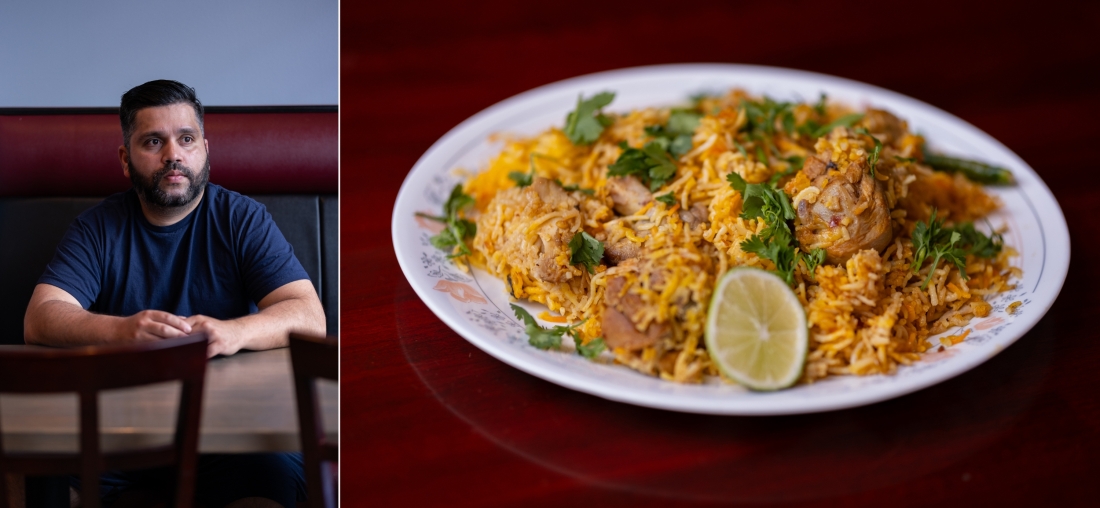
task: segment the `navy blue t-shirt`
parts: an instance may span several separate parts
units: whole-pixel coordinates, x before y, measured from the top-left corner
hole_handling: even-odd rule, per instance
[[[113,195],[78,216],[63,238],[54,257],[38,282],[57,286],[76,298],[85,309],[107,315],[128,316],[144,310],[160,310],[183,316],[202,314],[218,319],[232,319],[256,312],[258,302],[272,291],[290,282],[309,278],[263,205],[252,199],[209,183],[200,204],[185,218],[173,225],[161,227],[150,224],[144,217],[135,189]]]

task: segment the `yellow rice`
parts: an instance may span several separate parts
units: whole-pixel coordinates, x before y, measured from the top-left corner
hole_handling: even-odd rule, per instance
[[[645,311],[631,317],[640,330],[653,321],[672,325],[672,336],[641,350],[613,349],[615,361],[646,374],[680,382],[698,382],[718,372],[707,355],[703,339],[706,305],[717,277],[734,266],[754,266],[773,270],[772,262],[741,250],[740,243],[764,228],[763,220],[739,218],[743,198],[725,179],[733,171],[750,183],[766,182],[774,173],[788,168],[778,156],[768,165],[746,158],[733,142],[747,120],[741,101],[749,96],[735,89],[724,96],[706,99],[699,106],[707,113],[693,135],[693,149],[679,160],[676,175],[653,195],[673,194],[674,206],[655,201],[631,216],[616,217],[607,188],[607,168],[621,155],[620,140],[640,148],[648,139],[643,127],[667,122],[670,110],[653,108],[609,115],[615,120],[592,146],[575,146],[558,127],[530,138],[504,139],[504,149],[480,172],[466,180],[464,191],[476,199],[476,209],[466,214],[478,222],[470,262],[507,281],[513,298],[540,302],[570,322],[587,319],[579,330],[585,343],[601,336],[601,312],[609,278],[618,275],[630,278],[636,293],[646,302]],[[990,313],[984,297],[1011,288],[1010,276],[1019,274],[1007,261],[1015,252],[1008,246],[993,260],[968,256],[965,281],[954,264],[939,262],[926,290],[919,289],[931,268],[927,262],[918,274],[910,270],[914,252],[910,237],[918,221],[928,221],[932,209],[950,222],[979,220],[1001,205],[997,199],[963,177],[933,171],[919,163],[897,158],[917,158],[924,140],[906,130],[880,158],[880,167],[894,167],[878,173],[890,212],[895,239],[881,252],[864,249],[839,266],[824,264],[810,275],[800,263],[794,274],[794,289],[807,313],[810,330],[809,352],[802,383],[834,375],[888,374],[919,359],[926,350],[963,341],[967,331],[934,345],[927,339]],[[591,274],[581,266],[571,266],[567,256],[554,259],[565,278],[557,282],[541,280],[532,260],[540,242],[567,241],[581,229],[608,241],[628,240],[644,248],[637,272],[601,265]],[[814,155],[814,150],[831,149],[838,166],[868,160],[873,144],[842,126],[812,143],[777,130],[771,141],[783,157]],[[507,176],[512,172],[527,173],[533,166],[538,176],[593,190],[593,195],[570,191],[566,200],[553,206],[534,198]],[[799,174],[780,183],[790,198],[813,199],[806,179]],[[701,203],[709,221],[691,228],[678,213]],[[828,104],[828,120],[853,112],[842,105]],[[815,113],[808,104],[793,108],[799,123]],[[666,274],[661,281],[645,280],[659,264]]]

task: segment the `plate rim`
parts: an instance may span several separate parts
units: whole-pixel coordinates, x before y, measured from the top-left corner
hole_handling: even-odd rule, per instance
[[[712,63],[688,63],[630,67],[586,74],[542,85],[504,99],[476,113],[449,130],[429,147],[408,172],[395,199],[391,223],[391,238],[402,273],[421,301],[454,332],[478,348],[510,366],[560,386],[614,401],[659,409],[702,414],[755,416],[816,413],[862,406],[900,397],[949,380],[984,363],[1026,335],[1046,314],[1057,299],[1067,277],[1070,256],[1068,227],[1061,206],[1047,185],[1027,163],[1000,141],[957,116],[925,102],[881,87],[837,76],[788,68],[755,65]],[[1053,220],[1042,221],[1029,200],[1041,229],[1050,230],[1044,234],[1044,250],[1049,242],[1048,234],[1065,243],[1066,249],[1044,253],[1043,267],[1056,268],[1043,288],[1053,295],[1013,324],[1019,332],[988,354],[961,358],[932,374],[920,377],[901,386],[887,382],[857,388],[855,396],[817,400],[810,398],[777,407],[767,404],[731,405],[700,404],[673,396],[652,400],[634,390],[615,385],[586,384],[584,379],[551,362],[533,366],[507,343],[481,338],[465,329],[469,323],[459,321],[427,289],[414,282],[412,261],[402,249],[400,216],[399,212],[410,198],[414,176],[424,172],[428,162],[467,129],[532,98],[555,92],[559,89],[583,86],[590,81],[606,81],[664,73],[689,73],[693,72],[712,73],[730,76],[738,74],[757,74],[797,81],[814,80],[818,87],[826,91],[836,86],[859,90],[875,97],[882,96],[940,116],[1011,158],[1014,164],[1025,169],[1026,178],[1018,179],[1017,187],[1024,198],[1039,197],[1047,201],[1057,213]],[[1039,196],[1030,196],[1021,188],[1026,182]],[[766,393],[748,392],[750,397],[763,397],[782,391]],[[1044,282],[1040,276],[1033,293]],[[746,400],[739,393],[738,402]]]

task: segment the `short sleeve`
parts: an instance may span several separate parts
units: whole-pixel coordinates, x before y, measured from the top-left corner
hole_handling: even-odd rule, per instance
[[[88,309],[97,298],[101,290],[102,284],[103,263],[100,236],[93,233],[91,225],[80,216],[70,227],[59,244],[54,256],[37,283],[53,285],[67,292],[77,300],[84,309]]]
[[[246,209],[239,230],[239,253],[245,287],[250,299],[257,303],[273,291],[288,283],[300,280],[309,280],[308,274],[294,254],[293,249],[264,207],[258,203],[253,202]]]

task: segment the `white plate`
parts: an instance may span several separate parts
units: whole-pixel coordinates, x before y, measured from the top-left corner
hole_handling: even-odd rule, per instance
[[[406,178],[396,200],[391,224],[394,248],[402,270],[419,297],[447,325],[483,351],[519,369],[562,386],[617,401],[663,409],[697,413],[751,415],[808,413],[858,406],[897,397],[949,379],[986,361],[1029,331],[1052,305],[1065,279],[1069,262],[1069,238],[1064,216],[1049,189],[1024,161],[990,136],[962,120],[923,102],[874,86],[830,76],[794,70],[743,65],[693,64],[633,68],[588,75],[553,83],[509,98],[471,117],[447,133],[423,155]],[[542,351],[528,345],[523,325],[512,315],[503,282],[479,270],[468,276],[454,267],[428,240],[436,226],[415,216],[416,211],[438,214],[450,190],[459,180],[454,170],[481,171],[503,145],[489,140],[493,133],[532,135],[562,124],[567,113],[574,108],[579,93],[588,96],[607,89],[617,94],[608,111],[625,111],[641,107],[683,104],[691,94],[728,90],[734,86],[782,100],[816,100],[821,92],[856,107],[884,108],[907,120],[912,131],[922,133],[935,150],[1009,167],[1019,183],[1011,188],[990,188],[1006,205],[990,218],[994,225],[1008,224],[1005,242],[1021,253],[1013,262],[1024,271],[1014,290],[993,297],[993,314],[970,323],[971,333],[964,342],[939,353],[926,354],[923,360],[890,376],[840,376],[774,393],[756,393],[715,380],[699,385],[681,385],[652,378],[607,361],[591,362],[570,351]],[[1015,300],[1024,303],[1013,315],[1006,314],[1006,306]],[[524,302],[534,316],[545,307]]]

